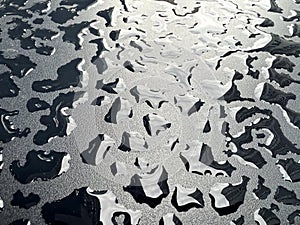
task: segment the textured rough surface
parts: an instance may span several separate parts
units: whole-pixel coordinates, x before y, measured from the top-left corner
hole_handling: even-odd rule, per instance
[[[300,200],[300,106],[299,102],[300,66],[300,0],[205,0],[197,1],[169,0],[115,0],[107,1],[85,0],[2,0],[0,6],[0,224],[49,224],[79,225],[160,224],[192,225],[196,224],[239,225],[256,223],[261,225],[300,224],[299,208]]]

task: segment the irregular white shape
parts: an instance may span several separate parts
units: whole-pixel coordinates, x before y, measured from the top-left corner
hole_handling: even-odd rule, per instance
[[[105,105],[111,103],[111,98],[107,96],[104,96],[104,100],[102,101],[102,105]]]
[[[132,110],[130,101],[124,98],[120,97],[116,98],[111,107],[108,113],[105,117],[105,121],[108,122],[116,124],[120,123],[122,121],[127,121],[131,116]]]
[[[174,219],[175,214],[173,213],[169,213],[167,214],[162,217],[163,223],[163,225],[177,225],[177,223],[175,223],[173,219]]]
[[[231,87],[232,83],[230,82],[226,83],[225,85],[221,84],[221,81],[215,80],[202,80],[201,83],[201,85],[208,94],[209,92],[209,97],[215,99],[217,99],[223,96]]]
[[[63,157],[61,165],[61,168],[58,174],[58,176],[62,174],[63,173],[67,172],[70,167],[70,166],[69,162],[71,158],[70,154],[67,154],[67,155]]]
[[[158,184],[158,183],[160,180],[160,178],[163,173],[163,166],[159,165],[151,174],[149,173],[141,174],[141,178],[140,181],[143,188],[144,192],[147,197],[156,198],[157,198],[163,193]]]
[[[46,14],[51,8],[51,1],[48,1],[47,3],[47,7],[45,9],[41,10],[41,13]]]
[[[165,118],[154,113],[150,113],[152,114],[147,114],[147,115],[143,117],[144,125],[145,128],[148,134],[152,136],[154,135],[158,135],[161,131],[165,131],[167,129],[171,127],[171,123],[166,120]]]
[[[297,12],[294,10],[290,10],[290,15],[287,17],[290,17],[297,16]]]
[[[123,79],[121,78],[119,78],[119,81],[114,89],[117,93],[118,93],[122,92],[126,90],[126,85]]]
[[[86,27],[84,28],[80,31],[78,35],[79,41],[79,46],[81,46],[81,49],[84,41],[84,37],[87,35],[89,28],[89,27]]]
[[[139,14],[137,15],[132,15],[127,17],[127,22],[125,23],[129,23],[127,24],[132,23],[141,24],[146,20],[148,16],[147,16],[143,14]]]
[[[166,147],[172,151],[173,151],[176,146],[177,143],[179,143],[179,138],[176,136],[171,136],[168,140],[166,146]]]
[[[259,199],[255,193],[254,192],[252,193],[254,198],[257,200],[259,200]]]
[[[133,151],[142,152],[147,150],[148,146],[148,145],[144,137],[138,132],[130,131],[132,132],[127,132],[125,131],[122,136],[122,141],[120,146],[118,148],[124,151]]]
[[[292,182],[292,180],[284,168],[284,167],[278,164],[276,164],[279,168],[280,172],[282,175],[284,180]]]
[[[237,148],[235,144],[231,143],[230,144],[230,148],[232,151],[232,152],[236,153],[237,152]],[[230,139],[229,137],[229,140],[227,139],[228,142]]]
[[[259,209],[255,211],[254,214],[254,218],[256,222],[258,222],[259,225],[267,225],[267,224],[264,220],[259,214],[259,210],[261,209]]]
[[[153,90],[144,85],[138,85],[136,86],[130,90],[130,92],[135,98],[137,102],[137,103],[142,102],[148,101],[148,104],[152,105],[150,106],[156,109],[160,107],[160,105],[164,102],[166,102],[166,97],[164,96],[164,92],[163,92],[159,90]]]
[[[242,107],[231,107],[233,108],[228,107],[227,110],[227,111],[233,119],[234,117],[235,119],[235,117],[237,113]]]
[[[111,87],[116,93],[120,93],[125,91],[126,89],[126,85],[124,81],[124,79],[120,78],[117,79],[119,80],[112,81],[108,81],[104,79],[100,81],[100,86],[103,86],[100,88],[107,86],[109,87],[109,83],[113,83],[116,82],[116,87]]]
[[[117,203],[118,201],[116,197],[113,192],[109,190],[104,193],[100,194],[88,187],[86,190],[88,194],[97,197],[100,203],[101,208],[100,213],[100,220],[103,224],[104,225],[111,225],[112,223],[111,219],[113,216],[114,212],[124,212],[129,214],[131,218],[131,221],[132,225],[138,225],[141,216],[141,212],[137,210],[138,211],[130,210],[132,209],[127,209],[122,205]]]
[[[190,75],[191,75],[189,71],[186,71],[182,68],[174,65],[170,65],[166,67],[165,70],[166,73],[171,75],[175,77],[178,82],[183,84],[186,87],[190,87],[190,85],[188,81]]]
[[[114,176],[123,175],[127,175],[127,171],[126,164],[122,162],[117,161],[115,162],[111,165],[111,172],[112,172]]]
[[[69,136],[73,130],[77,127],[77,125],[74,119],[70,116],[68,118],[68,122],[66,130],[66,134]]]
[[[72,107],[75,109],[79,104],[82,104],[86,102],[87,100],[88,102],[88,92],[85,92],[82,97],[72,103]]]
[[[256,124],[258,124],[261,120],[261,118],[257,118],[251,123]]]
[[[87,87],[89,79],[88,73],[83,69],[83,65],[85,64],[85,60],[83,58],[80,63],[77,65],[77,69],[81,72],[82,78],[81,82],[82,88],[83,88]],[[81,45],[82,43],[80,43],[80,47]],[[87,28],[86,28],[87,30],[89,29]],[[81,41],[83,42],[83,40]]]
[[[291,24],[287,26],[288,28],[288,32],[289,30],[290,35],[293,35],[294,31],[294,26],[296,25],[293,24]]]
[[[218,208],[222,208],[230,206],[230,204],[229,202],[223,194],[221,194],[221,191],[225,188],[229,186],[229,184],[227,183],[217,183],[210,189],[209,194],[210,194],[214,197],[215,201],[215,207]]]
[[[253,49],[259,49],[264,47],[269,43],[271,42],[272,38],[273,37],[269,34],[264,33],[260,33],[260,38],[258,38],[256,42],[255,42],[251,48],[251,49],[249,47],[249,50]]]
[[[259,169],[254,163],[246,161],[240,156],[236,154],[234,154],[233,157],[235,157],[238,161],[240,164],[247,166],[248,165],[254,168]]]
[[[4,207],[4,203],[2,199],[1,198],[0,196],[0,209],[1,211]]]
[[[268,136],[265,142],[265,145],[269,146],[274,138],[275,137],[274,134],[268,129],[264,128],[260,130],[265,131],[268,135]],[[272,153],[270,150],[271,154],[272,154]]]
[[[265,82],[260,82],[262,83],[259,83],[256,87],[254,91],[254,95],[259,101],[262,94],[264,87]]]
[[[109,149],[109,148],[113,146],[115,142],[115,140],[105,134],[100,134],[94,139],[90,142],[89,147],[88,149],[81,153],[81,156],[83,159],[87,164],[96,165],[100,164],[105,157],[106,154]]]
[[[119,113],[117,115],[117,121],[120,121],[127,120],[129,116],[128,112],[131,110],[131,102],[130,104],[129,100],[121,98],[121,105]]]
[[[104,31],[98,27],[102,26],[101,25],[101,23],[98,19],[98,21],[95,21],[90,24],[90,27],[93,28],[99,32],[100,36],[103,36],[104,35]],[[99,3],[100,3],[100,1],[96,2]]]
[[[238,132],[237,133],[232,135],[233,138],[237,138],[238,137],[244,133],[245,133],[245,127],[242,127],[242,130]],[[251,123],[248,125],[252,125],[252,121]]]
[[[138,158],[136,158],[136,160],[135,165],[140,169],[143,171],[149,172],[151,168],[148,166],[150,165],[148,161],[147,162],[144,158],[140,157]]]
[[[101,106],[109,104],[112,102],[111,98],[108,96],[101,96],[97,98],[103,97],[103,100],[101,100]],[[95,101],[96,103],[96,100]]]
[[[185,159],[189,165],[189,172],[200,173],[205,174],[205,171],[209,171],[211,172],[213,176],[216,176],[218,174],[222,174],[222,175],[227,177],[229,175],[223,170],[219,170],[209,166],[205,164],[199,160],[200,158],[201,153],[203,144],[204,143],[197,140],[195,140],[190,143],[189,144],[189,149],[185,150],[180,153],[180,156],[185,158]],[[206,160],[211,160],[212,157],[213,159],[213,156],[211,156],[210,159],[208,159]],[[207,164],[211,163],[212,162],[207,162]],[[219,162],[217,163],[221,164],[223,163]]]
[[[265,60],[266,65],[267,63],[266,67],[261,67],[262,73],[260,74],[262,74],[264,79],[267,80],[269,79],[269,69],[272,67],[273,63],[273,62],[276,58],[276,56],[268,56]]]
[[[195,203],[200,204],[196,199],[190,196],[189,195],[193,193],[198,189],[196,188],[186,188],[180,185],[178,185],[177,188],[177,193],[176,200],[179,206],[183,206],[188,204],[191,203]]]
[[[300,129],[298,127],[291,122],[291,118],[289,117],[287,113],[280,105],[276,104],[277,105],[279,106],[280,110],[281,110],[284,117],[287,123],[291,126],[296,129]]]
[[[143,72],[147,71],[147,66],[136,60],[134,61],[130,61],[130,63],[129,65],[129,61],[127,62],[128,64],[124,63],[125,67],[126,66],[130,65],[132,68],[134,71],[135,72]],[[129,59],[134,57],[136,55],[132,53],[134,52],[129,52],[129,50],[125,50],[124,52],[124,56],[125,58],[129,58]]]
[[[187,93],[187,94],[182,95],[178,95],[174,96],[174,101],[176,106],[178,106],[180,110],[184,115],[188,115],[189,116],[195,112],[199,111],[203,103],[202,103],[200,99],[195,97],[192,95]]]

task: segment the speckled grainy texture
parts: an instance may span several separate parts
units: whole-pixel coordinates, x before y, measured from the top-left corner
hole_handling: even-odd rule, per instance
[[[134,224],[234,225],[251,224],[300,224],[299,212],[300,196],[299,98],[300,10],[299,0],[213,1],[122,0],[118,1],[75,0],[47,1],[1,0],[0,5],[0,171],[0,225],[15,224],[73,224],[87,225]]]

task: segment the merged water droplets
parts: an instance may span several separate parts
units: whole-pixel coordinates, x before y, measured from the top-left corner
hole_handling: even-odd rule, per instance
[[[284,2],[280,0],[234,1],[195,1],[191,2],[163,0],[154,1],[118,0],[111,1],[79,0],[43,1],[5,0],[0,8],[0,19],[3,25],[0,30],[0,118],[0,142],[6,145],[0,148],[0,170],[11,170],[0,173],[4,180],[18,182],[24,185],[12,190],[10,202],[0,201],[0,209],[6,224],[72,224],[230,224],[282,224],[286,223],[297,224],[299,195],[294,185],[300,180],[298,131],[300,126],[299,110],[297,106],[299,78],[299,1]],[[36,218],[21,218],[16,215],[6,216],[10,208],[41,209],[43,220],[38,222]],[[83,186],[99,186],[100,192]],[[57,187],[64,187],[60,194]],[[54,188],[58,193],[51,193]]]

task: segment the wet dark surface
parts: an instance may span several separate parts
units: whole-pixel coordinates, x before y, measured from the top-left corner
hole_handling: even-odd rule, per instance
[[[253,190],[254,195],[255,193],[256,198],[261,199],[266,199],[271,192],[270,188],[269,188],[264,185],[265,181],[265,179],[260,176],[258,176],[258,183],[257,188]]]
[[[69,166],[68,162],[71,156],[66,153],[51,151],[49,153],[42,150],[37,151],[33,150],[28,152],[26,156],[26,161],[24,165],[20,165],[20,161],[18,160],[12,162],[10,168],[12,174],[20,183],[25,184],[35,181],[39,180],[46,181],[50,179],[57,177],[68,170]]]
[[[300,135],[299,85],[300,81],[300,0],[274,0],[238,1],[125,0],[102,1],[90,0],[1,0],[0,8],[0,224],[97,225],[147,225],[152,224],[179,225],[200,224],[229,225],[257,224],[261,225],[300,224]]]
[[[164,167],[156,167],[149,172],[144,173],[136,174],[132,177],[129,186],[123,187],[124,191],[129,192],[136,201],[136,202],[141,204],[145,203],[152,208],[154,208],[161,203],[162,199],[167,197],[170,191],[168,185],[168,175]],[[156,195],[152,197],[153,190]]]
[[[173,206],[177,209],[178,212],[185,212],[193,208],[203,208],[205,204],[203,198],[203,194],[200,190],[196,188],[195,190],[185,190],[180,187],[180,189],[176,187],[173,194],[171,202]],[[184,202],[184,199],[188,199],[187,202]]]
[[[29,193],[29,195],[28,196],[24,196],[22,192],[19,189],[14,195],[13,193],[13,198],[11,202],[11,205],[14,206],[19,206],[17,207],[22,208],[29,209],[29,208],[38,204],[40,200],[40,197],[37,195],[33,193]]]
[[[250,177],[243,176],[242,178],[242,182],[239,184],[224,184],[225,188],[222,188],[223,184],[218,184],[213,187],[212,188],[210,192],[210,196],[212,204],[212,207],[217,211],[220,216],[226,215],[234,212],[238,210],[239,206],[243,204],[245,196],[245,194],[247,190],[247,185],[249,181]]]

